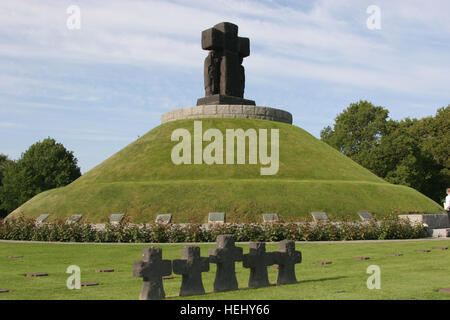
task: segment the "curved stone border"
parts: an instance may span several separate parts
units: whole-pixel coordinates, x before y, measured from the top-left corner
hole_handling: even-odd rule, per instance
[[[269,107],[242,105],[199,105],[201,106],[190,107],[173,110],[163,114],[161,118],[161,123],[184,119],[213,118],[250,118],[259,119],[282,122],[285,123],[292,124],[292,116],[289,112],[279,109]]]

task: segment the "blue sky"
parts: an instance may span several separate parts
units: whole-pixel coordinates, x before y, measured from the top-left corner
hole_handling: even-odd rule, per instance
[[[239,35],[251,39],[251,55],[243,61],[247,72],[245,97],[256,101],[257,105],[285,109],[293,114],[294,123],[319,138],[321,128],[333,123],[335,116],[353,102],[364,99],[388,109],[393,119],[434,115],[437,109],[450,103],[450,34],[450,1],[370,1],[358,0],[276,1],[212,1],[208,0],[164,1],[111,0],[105,1],[52,1],[2,0],[0,7],[0,152],[16,159],[32,144],[49,136],[64,144],[78,159],[82,172],[86,172],[159,124],[162,113],[177,108],[194,106],[197,98],[204,96],[203,81],[203,62],[208,52],[201,50],[200,32],[223,20],[239,24]],[[369,5],[377,5],[381,11],[381,30],[369,30],[365,24],[369,16],[365,11]],[[71,4],[81,8],[81,30],[69,30],[65,24],[69,16],[66,11]]]

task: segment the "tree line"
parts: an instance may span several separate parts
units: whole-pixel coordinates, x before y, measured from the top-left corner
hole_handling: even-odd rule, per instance
[[[369,102],[362,100],[356,103],[352,103],[336,117],[333,127],[327,126],[321,132],[320,139],[380,177],[391,183],[404,185],[414,188],[440,204],[442,204],[445,197],[445,189],[450,186],[450,105],[438,109],[435,115],[418,119],[405,118],[399,121],[390,119],[388,110],[380,106],[376,106]]]

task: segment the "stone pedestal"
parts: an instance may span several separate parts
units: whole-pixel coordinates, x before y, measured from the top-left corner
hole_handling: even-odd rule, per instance
[[[245,105],[227,105],[220,104],[216,105],[201,105],[194,107],[183,108],[170,111],[162,115],[161,119],[161,123],[184,119],[218,118],[245,118],[258,119],[282,122],[292,124],[292,116],[289,112],[279,109],[269,107]]]
[[[199,98],[197,101],[197,106],[204,105],[250,105],[255,106],[255,101],[242,98],[238,97],[219,94],[215,94],[215,95],[208,96],[203,98]]]

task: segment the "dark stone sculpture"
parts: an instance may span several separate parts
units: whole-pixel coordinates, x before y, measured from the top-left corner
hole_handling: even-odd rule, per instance
[[[143,277],[143,283],[139,299],[142,300],[157,300],[166,298],[163,286],[162,277],[170,275],[172,272],[172,265],[170,260],[162,260],[162,249],[157,247],[151,247],[143,249],[142,261],[135,261],[133,267],[133,277]]]
[[[243,99],[245,86],[245,70],[242,65],[243,59],[250,55],[250,42],[248,38],[238,37],[238,26],[228,22],[222,22],[209,29],[202,31],[202,48],[210,51],[205,60],[204,69],[205,98],[198,99],[197,105],[212,104],[236,104],[255,105],[255,101]]]
[[[202,272],[206,272],[209,271],[209,258],[200,256],[200,248],[196,246],[185,246],[182,250],[182,258],[180,259],[173,260],[173,273],[182,275],[182,282],[180,290],[180,296],[199,295],[205,293],[204,287],[202,281]]]
[[[274,256],[274,260],[275,264],[279,265],[277,283],[277,285],[286,284],[290,284],[297,283],[295,272],[295,264],[301,263],[302,259],[301,251],[295,251],[295,241],[289,240],[282,240],[279,245],[279,251],[273,252]]]
[[[274,257],[273,253],[266,253],[265,243],[261,242],[251,242],[250,247],[249,254],[245,254],[243,257],[243,268],[250,268],[249,288],[255,288],[262,287],[270,285],[268,277],[267,267],[274,264]]]
[[[219,235],[217,238],[217,247],[209,249],[210,262],[217,264],[217,268],[214,286],[214,291],[221,291],[238,290],[238,284],[235,272],[235,261],[242,261],[243,255],[243,249],[235,246],[234,238],[230,235]]]

